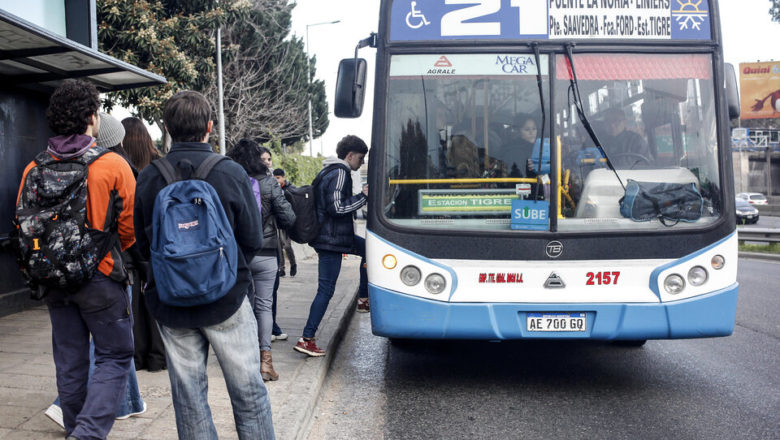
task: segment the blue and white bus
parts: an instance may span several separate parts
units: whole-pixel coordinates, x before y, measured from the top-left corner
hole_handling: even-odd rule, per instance
[[[336,116],[353,117],[361,115],[367,63],[356,56],[362,46],[376,47],[376,69],[369,173],[370,195],[366,240],[373,333],[391,338],[508,340],[582,338],[642,345],[646,340],[727,336],[733,331],[738,291],[733,179],[729,147],[729,118],[739,114],[735,75],[732,66],[724,66],[716,0],[382,0],[378,32],[358,44],[354,58],[341,61],[336,100]]]

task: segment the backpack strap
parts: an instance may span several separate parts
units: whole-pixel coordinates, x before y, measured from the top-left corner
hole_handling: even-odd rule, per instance
[[[180,180],[180,175],[166,157],[161,158],[153,161],[150,163],[155,166],[165,180],[167,185]]]
[[[332,171],[341,167],[343,166],[340,164],[332,164],[325,168],[317,175],[312,183],[312,187],[316,187],[325,176]]]
[[[205,180],[211,171],[217,164],[223,160],[227,160],[228,157],[218,154],[211,154],[199,165],[192,176],[192,178],[203,180]]]

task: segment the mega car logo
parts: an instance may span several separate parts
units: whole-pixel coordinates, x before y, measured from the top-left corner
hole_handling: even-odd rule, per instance
[[[558,258],[562,254],[563,250],[563,246],[561,242],[557,241],[549,241],[545,248],[547,256],[551,258]]]
[[[496,65],[501,65],[502,72],[514,74],[524,74],[528,73],[528,66],[534,66],[533,58],[529,56],[504,56],[498,55],[496,59]]]
[[[451,75],[455,74],[455,69],[452,68],[452,64],[449,59],[445,56],[441,56],[434,64],[434,68],[427,71],[427,74],[432,75]]]
[[[480,283],[493,284],[491,283],[502,284],[516,284],[523,283],[523,273],[507,273],[499,272],[497,273],[480,273],[479,275],[478,282]]]

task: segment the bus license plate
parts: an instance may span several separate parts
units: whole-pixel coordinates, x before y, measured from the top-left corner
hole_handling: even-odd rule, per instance
[[[568,332],[582,332],[586,331],[586,323],[587,325],[586,313],[582,312],[577,312],[573,313],[527,313],[527,331]]]

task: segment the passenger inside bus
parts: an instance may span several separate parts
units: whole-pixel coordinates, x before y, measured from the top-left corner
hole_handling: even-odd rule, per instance
[[[630,169],[642,165],[648,165],[651,159],[649,154],[647,142],[644,137],[634,131],[627,129],[627,119],[623,109],[613,107],[606,110],[603,116],[604,125],[605,130],[599,133],[600,140],[612,163],[617,168]]]
[[[506,173],[508,177],[534,177],[536,174],[531,164],[531,157],[534,145],[537,138],[537,118],[528,114],[522,114],[517,118],[518,122],[513,131],[513,135],[511,139],[501,145],[493,155],[494,157],[503,162],[506,166]]]

